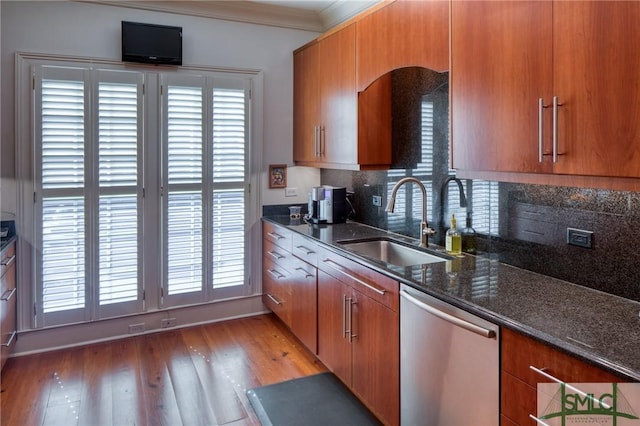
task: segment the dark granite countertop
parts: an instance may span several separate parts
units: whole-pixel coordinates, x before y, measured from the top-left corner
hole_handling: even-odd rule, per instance
[[[419,242],[410,238],[354,222],[330,225],[313,225],[292,223],[288,216],[267,216],[263,220],[285,226],[293,231],[309,237],[353,260],[366,264],[373,269],[504,327],[511,328],[615,373],[640,382],[640,303],[564,281],[510,266],[482,256],[465,255],[445,262],[407,267],[398,267],[358,255],[336,242],[344,240],[391,236],[396,239],[415,245]],[[432,246],[430,248],[442,251],[442,247]]]
[[[6,238],[4,238],[0,239],[0,252],[1,252],[13,242],[17,240],[17,236],[13,235],[13,236]]]

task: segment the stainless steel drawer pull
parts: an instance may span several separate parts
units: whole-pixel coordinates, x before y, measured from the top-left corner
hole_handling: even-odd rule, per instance
[[[386,290],[381,289],[377,288],[366,282],[357,278],[350,274],[342,270],[340,265],[333,261],[329,259],[325,259],[322,261],[336,271],[353,280],[360,284],[381,295],[385,295]]]
[[[273,277],[277,279],[281,279],[285,277],[285,276],[281,274],[277,271],[271,269],[267,269],[267,270]]]
[[[545,426],[549,426],[549,424],[541,420],[535,416],[531,414],[529,414],[529,418],[533,420],[539,424]]]
[[[268,235],[278,240],[284,239],[285,237],[276,233],[270,232],[269,231]]]
[[[313,275],[308,272],[303,268],[300,267],[295,269],[298,271],[301,271],[305,277],[306,278],[310,278],[315,276]]]
[[[8,341],[7,342],[2,344],[3,347],[9,347],[12,343],[13,340],[17,334],[17,331],[13,331]]]
[[[17,288],[14,287],[13,289],[9,290],[4,294],[8,293],[10,293],[6,296],[3,295],[1,299],[0,297],[0,300],[5,301],[9,301],[17,291]]]
[[[564,104],[560,103],[559,104],[559,100],[557,96],[553,96],[553,119],[552,126],[553,124],[552,145],[552,160],[555,164],[558,160],[558,155],[564,155],[558,152],[558,108]]]
[[[281,305],[282,303],[275,298],[275,297],[270,294],[266,293],[268,294],[266,294],[269,299],[273,301],[276,305]]]
[[[542,376],[554,382],[561,384],[584,397],[588,398],[597,403],[602,407],[608,409],[612,408],[611,406],[603,402],[596,399],[591,395],[555,377],[551,375],[544,371],[544,369],[540,369],[534,366],[530,365],[529,368],[533,371]]]
[[[305,252],[306,255],[310,255],[315,253],[314,251],[304,246],[296,246],[296,248],[304,252]]]
[[[496,336],[496,332],[477,325],[458,317],[449,314],[429,305],[414,297],[405,291],[404,290],[400,292],[400,296],[415,304],[420,308],[446,321],[472,332],[487,338],[493,338]]]
[[[13,256],[5,260],[2,260],[1,265],[7,267],[11,266],[15,261],[16,259],[16,255],[13,255]]]
[[[274,251],[268,251],[269,256],[270,255],[277,260],[280,260],[285,258],[285,256],[281,255],[278,253]]]

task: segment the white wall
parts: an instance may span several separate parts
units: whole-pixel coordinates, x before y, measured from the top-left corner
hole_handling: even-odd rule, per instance
[[[120,60],[120,21],[126,20],[183,26],[183,64],[230,68],[258,69],[264,72],[263,138],[263,162],[261,192],[263,204],[286,204],[306,201],[306,194],[312,186],[319,184],[319,170],[291,166],[288,171],[288,181],[297,188],[298,197],[286,197],[283,189],[268,189],[266,173],[269,164],[292,164],[292,89],[292,51],[319,35],[311,32],[180,15],[93,4],[62,1],[13,1],[1,0],[1,30],[1,84],[2,88],[1,123],[1,163],[2,183],[1,188],[2,210],[16,212],[14,128],[14,52],[39,53]]]

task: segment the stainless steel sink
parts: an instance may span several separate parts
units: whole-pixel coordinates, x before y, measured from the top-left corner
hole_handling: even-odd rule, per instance
[[[386,238],[380,238],[378,239],[348,241],[339,241],[338,243],[346,248],[364,256],[398,266],[406,266],[444,262],[450,259],[426,252]]]

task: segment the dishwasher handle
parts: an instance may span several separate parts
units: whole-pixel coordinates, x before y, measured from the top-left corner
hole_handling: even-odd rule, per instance
[[[399,295],[420,308],[444,320],[462,328],[487,338],[493,338],[496,336],[496,332],[477,325],[470,322],[447,313],[425,303],[403,290],[402,289]]]

